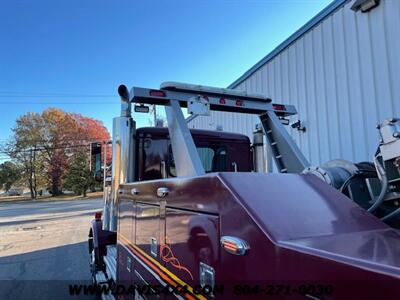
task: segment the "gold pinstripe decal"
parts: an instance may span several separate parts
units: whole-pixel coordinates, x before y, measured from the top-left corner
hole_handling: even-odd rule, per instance
[[[118,233],[118,239],[119,239],[128,247],[137,252],[148,260],[177,283],[181,286],[186,286],[188,291],[196,298],[201,300],[205,300],[208,298],[206,298],[202,295],[195,294],[192,287],[188,284],[179,278],[173,273],[171,272],[163,266],[156,260],[146,253],[141,249],[137,246],[130,243],[128,239],[122,235],[123,234]]]

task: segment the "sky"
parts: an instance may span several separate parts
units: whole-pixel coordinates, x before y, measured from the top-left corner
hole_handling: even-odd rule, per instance
[[[40,112],[49,107],[57,107],[69,112],[79,113],[102,121],[111,132],[112,117],[118,116],[120,108],[117,87],[122,84],[156,88],[164,81],[177,81],[222,87],[226,87],[230,84],[329,4],[332,0],[210,0],[160,1],[144,0],[140,1],[80,0],[57,1],[27,0],[0,0],[0,109],[2,113],[0,119],[0,143],[4,143],[10,136],[17,117],[31,111]],[[149,125],[150,116],[145,114],[134,114],[138,127]]]

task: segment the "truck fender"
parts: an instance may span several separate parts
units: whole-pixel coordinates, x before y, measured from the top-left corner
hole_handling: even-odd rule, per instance
[[[218,250],[219,244],[218,235],[218,231],[215,227],[215,224],[209,220],[201,216],[193,216],[189,222],[188,231],[190,237],[189,242],[189,246],[190,248],[192,243],[191,239],[194,238],[194,233],[198,233],[200,232],[205,234],[209,241],[208,243],[211,247],[212,248],[213,256],[214,261],[216,261],[218,257],[217,257],[219,252]]]
[[[92,239],[93,247],[95,251],[98,259],[106,254],[106,246],[108,245],[115,244],[116,242],[116,233],[102,229],[102,220],[95,220],[95,219],[91,221],[91,227],[89,235],[89,240],[91,235]]]

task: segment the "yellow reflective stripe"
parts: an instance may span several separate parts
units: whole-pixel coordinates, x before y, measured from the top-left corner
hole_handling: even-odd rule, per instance
[[[189,292],[190,291],[196,298],[203,300],[208,299],[201,295],[193,293],[193,288],[175,275],[175,274],[171,272],[163,266],[156,260],[152,257],[150,256],[137,246],[130,243],[129,240],[119,233],[118,236],[120,238],[126,243],[137,251],[149,260],[172,278],[182,286],[186,286]]]

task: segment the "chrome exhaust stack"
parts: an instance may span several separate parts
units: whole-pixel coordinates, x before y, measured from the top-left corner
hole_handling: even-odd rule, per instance
[[[255,172],[261,172],[261,173],[265,172],[265,168],[264,147],[264,135],[261,127],[260,126],[256,126],[255,130],[253,132],[253,163]]]
[[[267,172],[272,172],[272,159],[270,151],[267,150],[264,141],[264,133],[261,124],[257,124],[253,133],[253,159],[254,171],[262,173]]]
[[[130,96],[128,88],[124,85],[120,85],[118,88],[118,93],[120,97],[121,101],[121,117],[129,117],[131,116],[130,101]]]
[[[131,117],[131,112],[130,97],[128,89],[124,85],[120,85],[118,89],[118,93],[121,99],[121,116],[113,118],[112,158],[112,169],[111,192],[110,198],[105,195],[104,199],[103,224],[103,229],[116,232],[117,231],[118,201],[119,188],[120,184],[134,181],[135,159],[135,137],[136,123]]]

